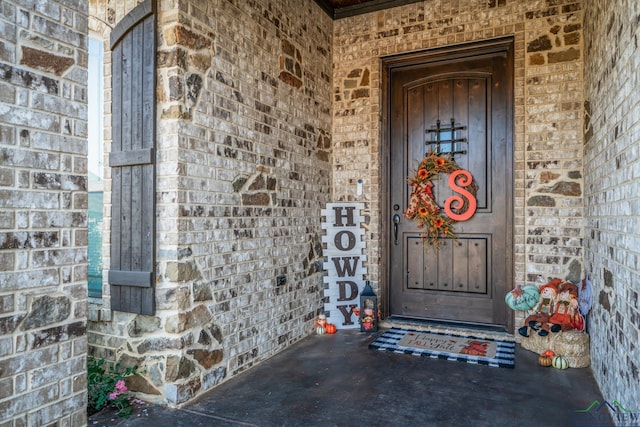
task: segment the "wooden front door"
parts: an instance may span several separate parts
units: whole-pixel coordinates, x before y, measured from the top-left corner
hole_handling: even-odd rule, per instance
[[[501,326],[512,331],[512,313],[505,307],[504,296],[512,287],[512,175],[513,171],[512,134],[513,64],[511,39],[478,46],[467,46],[387,61],[385,65],[386,86],[388,91],[387,113],[389,173],[388,219],[389,293],[389,313],[393,316]],[[434,151],[438,133],[441,140],[460,140],[453,146],[449,143],[440,144],[440,153],[455,152],[455,161],[462,168],[470,171],[477,185],[477,212],[467,221],[455,223],[456,239],[441,239],[439,250],[422,240],[415,222],[404,217],[410,194],[407,178],[415,173],[416,167],[427,151]],[[447,185],[447,175],[441,175],[434,188],[435,197],[441,208],[446,198],[455,194]]]

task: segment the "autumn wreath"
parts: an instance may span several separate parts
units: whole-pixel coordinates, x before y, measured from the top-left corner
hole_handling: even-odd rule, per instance
[[[457,221],[442,213],[433,193],[433,180],[438,179],[441,173],[450,174],[461,169],[452,159],[439,156],[433,153],[428,153],[420,163],[414,176],[407,178],[412,189],[408,206],[404,214],[406,218],[415,220],[419,228],[423,228],[422,237],[438,248],[439,244],[439,239],[443,237],[456,238],[453,224]],[[474,180],[463,188],[475,197],[478,190]],[[465,212],[468,208],[468,199],[456,209],[451,210],[456,213]]]

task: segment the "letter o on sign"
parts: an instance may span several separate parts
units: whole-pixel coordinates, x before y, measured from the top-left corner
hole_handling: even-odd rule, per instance
[[[344,230],[336,234],[334,238],[334,243],[337,249],[344,251],[348,251],[354,248],[356,244],[356,238],[352,231]],[[347,246],[343,245],[343,241],[344,241],[343,237],[346,233]]]

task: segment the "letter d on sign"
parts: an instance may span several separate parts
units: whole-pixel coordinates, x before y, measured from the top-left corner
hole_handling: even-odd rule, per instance
[[[358,295],[358,288],[356,283],[352,281],[336,281],[339,288],[339,296],[338,301],[349,301],[355,299]],[[347,291],[346,286],[349,285],[350,289],[350,294],[347,298]]]

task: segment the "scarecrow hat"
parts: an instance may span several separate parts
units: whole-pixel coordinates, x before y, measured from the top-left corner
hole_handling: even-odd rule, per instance
[[[558,291],[559,293],[563,292],[568,291],[570,295],[575,295],[573,296],[578,297],[578,286],[573,283],[569,281],[564,281],[558,285]]]
[[[544,285],[539,288],[539,291],[541,295],[542,293],[545,288],[549,288],[553,290],[556,295],[559,291],[558,287],[563,281],[560,279],[552,279],[551,281]]]

